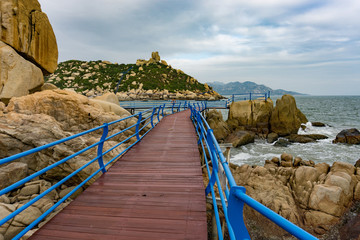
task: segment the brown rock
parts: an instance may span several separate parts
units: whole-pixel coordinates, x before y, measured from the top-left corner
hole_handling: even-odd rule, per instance
[[[329,164],[325,163],[319,163],[314,166],[320,174],[328,174],[330,168]]]
[[[237,147],[251,143],[253,143],[255,139],[255,133],[248,131],[244,131],[240,130],[232,133],[225,139],[225,142],[232,143],[233,147]]]
[[[13,0],[2,0],[0,3],[0,21],[2,26],[0,29],[0,39],[14,48],[18,52],[22,54],[25,58],[34,62],[43,69],[46,73],[53,73],[57,67],[58,53],[56,39],[52,28],[46,14],[41,11],[40,5],[37,0],[21,0],[17,1]]]
[[[295,143],[293,142],[300,143],[306,143],[315,142],[315,140],[314,139],[304,135],[292,134],[290,136],[286,137],[289,141],[290,142]]]
[[[223,121],[223,117],[221,112],[216,110],[211,110],[207,112],[206,113],[206,119],[211,129],[213,129],[214,134],[217,140],[220,141],[224,141],[225,139],[230,133],[229,127],[227,125],[225,121]]]
[[[263,128],[269,128],[269,122],[272,110],[273,110],[273,103],[270,98],[268,101],[260,100],[233,102],[230,107],[228,117],[228,123],[231,128],[235,129],[239,126],[244,126],[253,127],[259,129],[261,133]]]
[[[326,125],[324,123],[320,122],[311,122],[312,126],[317,127],[325,127]]]
[[[280,164],[280,159],[277,157],[273,157],[271,160],[272,162],[278,165]]]
[[[118,105],[119,105],[119,101],[117,96],[113,93],[105,93],[104,95],[95,97],[94,99],[103,101],[112,103]]]
[[[293,158],[294,157],[290,154],[284,153],[281,155],[281,161],[288,162],[292,162]]]
[[[0,189],[2,189],[13,184],[14,183],[24,178],[28,175],[28,165],[24,163],[18,162],[13,162],[9,164],[0,168]],[[3,139],[0,138],[0,150],[2,143]],[[0,136],[1,138],[1,133]]]
[[[336,137],[334,141],[333,139],[333,143],[339,143],[356,144],[360,144],[360,133],[357,129],[353,128],[354,129],[350,129],[342,130]]]
[[[350,176],[354,174],[355,174],[355,167],[349,163],[341,162],[334,162],[331,168],[331,172],[345,172],[349,174]]]
[[[28,95],[32,90],[37,88],[41,86],[44,82],[43,75],[40,69],[30,62],[26,60],[22,57],[13,49],[9,46],[0,41],[0,101],[8,102],[10,98]]]
[[[357,160],[355,164],[354,163],[355,168],[360,168],[360,159],[358,160]],[[0,109],[1,111],[1,106]]]
[[[295,172],[290,183],[293,190],[296,198],[299,202],[302,208],[306,208],[307,207],[310,195],[315,184],[314,184],[317,180],[320,174],[319,173],[315,168],[306,166],[301,166],[295,170]]]
[[[340,217],[342,213],[343,213],[345,209],[342,203],[343,199],[342,195],[342,191],[341,187],[324,184],[317,184],[319,185],[315,185],[309,199],[309,207],[315,210],[316,210],[338,217]]]
[[[278,134],[274,133],[270,133],[269,135],[268,133],[267,140],[268,143],[273,143],[278,140]]]
[[[300,164],[302,160],[300,157],[295,157],[294,159],[293,166],[295,167],[300,166]]]
[[[354,190],[354,200],[360,200],[360,181],[359,181],[356,186]]]
[[[54,85],[55,84],[48,83],[44,83],[41,87],[41,91],[50,90],[58,89],[59,88]]]
[[[320,231],[315,231],[320,234],[324,234],[326,230],[327,231],[335,224],[339,221],[339,218],[323,212],[318,211],[314,211],[310,210],[310,211],[305,212],[304,218],[305,220],[305,224],[308,226],[310,226],[315,229],[320,228],[320,229],[324,229],[325,231],[318,232]]]
[[[276,105],[272,113],[270,120],[271,131],[276,133],[280,136],[285,136],[291,134],[296,134],[302,123],[306,123],[307,120],[304,114],[297,108],[295,100],[293,96],[289,95],[285,95],[281,97],[283,98],[277,100]]]

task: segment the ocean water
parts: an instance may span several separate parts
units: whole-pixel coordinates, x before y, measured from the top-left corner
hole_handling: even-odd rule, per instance
[[[295,143],[287,147],[276,147],[266,142],[266,140],[255,140],[255,143],[250,144],[237,148],[231,148],[231,162],[237,164],[264,165],[265,160],[280,156],[284,152],[291,154],[295,157],[300,157],[304,160],[312,160],[316,163],[325,162],[331,165],[334,161],[341,161],[353,164],[360,158],[360,145],[333,144],[332,141],[342,129],[356,128],[360,131],[360,96],[295,96],[297,107],[306,115],[309,121],[306,131],[299,130],[298,134],[309,134],[316,133],[325,135],[329,137],[328,139],[319,141],[315,143],[311,143],[303,144]],[[310,126],[313,121],[323,122],[328,125],[322,128]],[[273,97],[274,105],[278,96]],[[224,118],[228,114],[223,111]]]

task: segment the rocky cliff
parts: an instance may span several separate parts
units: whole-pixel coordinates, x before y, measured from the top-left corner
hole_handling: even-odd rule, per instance
[[[310,232],[324,239],[358,239],[349,237],[360,233],[360,229],[355,227],[344,234],[341,231],[346,228],[346,222],[340,226],[336,227],[346,212],[360,200],[360,169],[348,163],[336,162],[331,166],[325,163],[314,164],[312,161],[305,161],[300,158],[294,158],[289,154],[283,153],[280,158],[275,157],[271,160],[267,160],[264,166],[254,166],[244,165],[240,166],[232,165],[231,169],[234,177],[238,185],[245,186],[247,194],[258,201],[292,222]],[[276,225],[249,207],[245,207],[244,212],[247,225],[253,239],[287,239],[288,234]],[[350,215],[354,215],[345,220],[351,222],[360,211],[355,209]]]
[[[166,61],[162,60],[157,52],[154,52],[149,60],[137,60],[136,64],[125,64],[111,63],[107,61],[92,61],[88,62],[73,60],[60,63],[56,71],[51,75],[46,77],[46,81],[55,85],[60,88],[70,88],[78,92],[88,96],[92,96],[101,95],[105,92],[114,92],[118,90],[119,100],[150,99],[208,99],[212,97],[211,101],[222,97],[214,91],[207,84],[203,84],[199,82],[194,78],[186,74],[181,70],[172,68]],[[130,67],[130,71],[124,74]]]
[[[57,66],[58,54],[56,39],[52,28],[46,14],[41,11],[41,7],[37,0],[2,0],[0,3],[0,64],[0,101],[7,103],[12,96],[24,96],[36,90],[44,83],[43,74],[48,74],[54,72]]]

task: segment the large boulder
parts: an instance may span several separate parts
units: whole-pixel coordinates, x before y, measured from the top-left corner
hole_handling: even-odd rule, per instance
[[[53,73],[57,67],[58,53],[56,38],[51,25],[46,14],[42,12],[39,2],[36,0],[1,0],[0,5],[0,21],[1,25],[0,30],[0,40],[13,47],[13,48],[27,59],[35,63],[42,68],[45,73]]]
[[[296,134],[302,123],[308,122],[306,116],[297,108],[295,98],[290,95],[283,95],[282,98],[276,101],[276,106],[272,112],[270,121],[271,131],[276,133],[280,136],[285,136],[291,134]]]
[[[333,143],[339,143],[356,144],[360,144],[360,131],[355,128],[351,128],[353,129],[348,129],[342,130],[336,137],[334,141],[333,139]]]
[[[262,133],[264,130],[269,128],[269,124],[270,118],[273,108],[273,103],[271,99],[266,100],[268,101],[261,100],[241,101],[232,103],[229,110],[227,123],[228,122],[230,128],[235,129],[240,126],[244,126],[248,128],[255,128]]]
[[[119,105],[119,101],[117,96],[113,93],[105,93],[104,95],[95,97],[94,99],[108,102],[118,105]]]
[[[335,162],[332,167],[325,163],[319,163],[313,166],[299,166],[295,163],[297,158],[292,162],[293,157],[289,154],[281,154],[281,163],[290,163],[286,165],[279,164],[279,158],[275,158],[271,161],[267,160],[264,167],[244,165],[240,166],[230,165],[234,178],[238,185],[244,186],[251,197],[313,234],[322,235],[328,232],[334,225],[338,223],[348,210],[359,198],[360,179],[353,165],[347,163]],[[281,231],[275,224],[267,220],[251,209],[245,207],[244,212],[245,220],[247,224],[252,230],[250,233],[254,239],[281,239],[286,233]]]
[[[12,98],[7,108],[5,109],[6,113],[0,116],[0,158],[2,158],[61,139],[73,134],[99,126],[104,123],[114,121],[129,115],[127,111],[121,116],[111,112],[105,112],[99,104],[90,102],[85,96],[68,91],[62,90],[48,90],[25,96],[16,98]],[[101,129],[84,137],[80,137],[48,149],[36,154],[22,158],[20,161],[27,163],[31,171],[36,171],[43,168],[56,161],[57,161],[99,141],[102,134]],[[69,174],[96,156],[96,148],[92,148],[91,150],[75,158],[68,161],[67,164],[60,166],[46,173],[45,177],[49,179],[58,179]],[[109,136],[137,122],[135,118],[131,118],[118,123],[109,129]],[[108,149],[135,132],[133,128],[125,133],[117,136],[104,144],[104,149]],[[74,178],[72,182],[77,182],[83,180],[98,167],[91,165]],[[119,147],[103,159],[107,161],[118,154],[124,147]],[[107,105],[112,103],[105,102]]]
[[[225,142],[230,143],[232,143],[233,147],[239,147],[250,143],[254,143],[255,139],[255,133],[248,131],[244,131],[240,130],[232,133],[225,139]]]
[[[54,90],[47,90],[35,93],[27,96],[12,98],[7,107],[7,111],[25,114],[46,114],[56,119],[61,125],[64,130],[74,132],[83,131],[103,124],[103,123],[112,121],[120,118],[117,116],[124,117],[129,116],[128,112],[119,106],[113,105],[121,109],[122,114],[117,111],[117,115],[109,111],[109,114],[104,114],[104,109],[99,103],[94,100],[90,100],[86,97],[71,91],[56,89]],[[102,101],[105,105],[110,103]]]
[[[230,132],[229,128],[224,120],[221,112],[216,110],[211,110],[207,112],[206,113],[206,119],[211,129],[213,129],[213,134],[214,132],[215,138],[219,141],[223,141],[228,136]]]
[[[0,101],[8,102],[11,97],[16,97],[23,96],[29,94],[33,90],[40,87],[44,82],[42,71],[36,66],[32,63],[26,60],[21,56],[12,48],[6,44],[0,41]]]

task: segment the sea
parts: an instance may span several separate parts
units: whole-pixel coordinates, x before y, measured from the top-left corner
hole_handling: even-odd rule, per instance
[[[334,144],[332,142],[340,131],[345,129],[356,128],[360,131],[360,96],[295,96],[297,106],[306,116],[309,121],[306,125],[306,130],[299,129],[298,134],[322,134],[328,136],[328,139],[318,141],[314,143],[309,143],[305,144],[295,143],[287,147],[277,147],[272,144],[267,143],[264,139],[256,139],[254,143],[231,149],[231,162],[240,165],[244,164],[255,165],[264,165],[265,160],[270,160],[274,157],[279,157],[284,152],[291,154],[295,157],[300,157],[304,160],[312,160],[316,163],[326,162],[331,165],[337,161],[347,162],[353,164],[360,159],[360,145]],[[313,127],[310,122],[323,122],[327,127]],[[224,118],[227,119],[227,110],[222,110]],[[276,100],[282,96],[272,96],[275,105]]]

